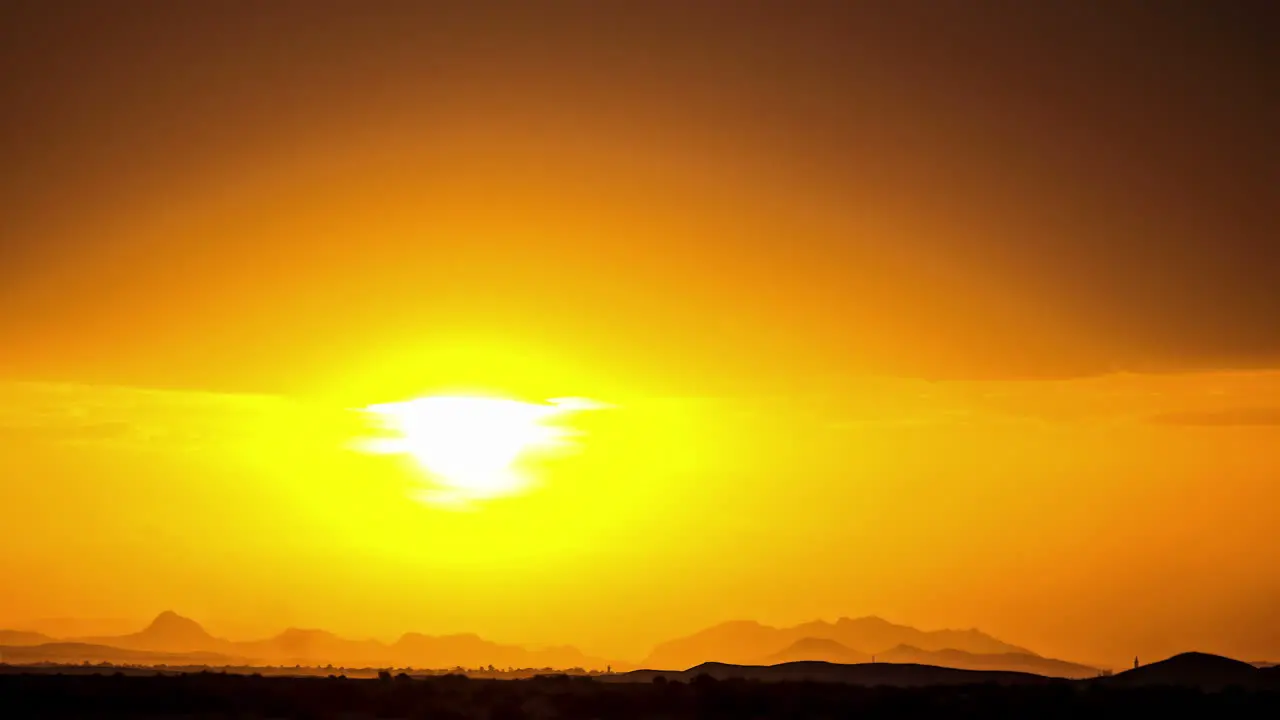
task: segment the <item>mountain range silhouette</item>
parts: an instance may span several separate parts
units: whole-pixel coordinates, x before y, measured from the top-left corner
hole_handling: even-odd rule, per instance
[[[233,641],[212,636],[198,622],[166,610],[140,631],[116,636],[96,636],[60,639],[29,631],[0,631],[0,651],[7,662],[95,662],[235,665],[239,664],[377,666],[438,668],[495,666],[500,667],[605,669],[610,662],[588,656],[570,646],[535,649],[492,642],[473,634],[434,636],[408,632],[392,643],[344,638],[325,630],[289,628],[271,638],[251,641]]]
[[[907,647],[927,651],[957,650],[973,654],[1010,654],[1032,657],[1039,656],[1030,650],[1004,642],[976,629],[923,631],[913,627],[896,624],[875,616],[857,618],[841,618],[833,623],[818,620],[790,627],[777,628],[752,621],[726,622],[687,636],[659,644],[642,664],[649,668],[689,668],[704,662],[718,662],[744,664],[762,664],[771,659],[778,660],[870,661],[871,656],[900,647]]]
[[[649,669],[624,672],[611,679],[633,681],[663,677],[688,680],[703,674],[721,678],[742,677],[768,680],[809,679],[907,686],[981,681],[1008,684],[1036,683],[1048,678],[1091,679],[1103,674],[1098,668],[1042,656],[974,629],[925,631],[872,616],[777,628],[750,621],[727,622],[657,645],[641,666]],[[62,638],[27,630],[0,630],[0,661],[12,664],[88,662],[143,665],[408,667],[434,669],[496,667],[561,669],[631,670],[636,666],[589,656],[570,646],[536,649],[490,641],[474,634],[431,635],[409,632],[390,643],[369,639],[349,639],[321,629],[289,628],[269,638],[238,642],[213,636],[194,620],[166,610],[140,631],[120,635]],[[1187,653],[1098,680],[1119,685],[1270,686],[1280,680],[1280,668],[1259,666],[1204,653]]]
[[[55,638],[45,634],[32,631],[10,630],[0,630],[0,646],[27,646],[55,642]]]

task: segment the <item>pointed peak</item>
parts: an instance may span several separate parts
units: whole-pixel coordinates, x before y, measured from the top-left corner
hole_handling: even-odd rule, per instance
[[[849,625],[853,624],[866,625],[892,626],[896,625],[878,616],[871,615],[856,618],[842,617],[837,620],[837,625]]]
[[[165,610],[157,615],[148,626],[152,628],[165,627],[200,627],[197,622],[189,618],[182,616],[171,610]]]
[[[439,635],[432,635],[413,631],[404,633],[397,639],[395,643],[448,642],[457,642],[490,643],[479,635],[474,633],[458,633]]]
[[[889,656],[906,654],[910,655],[931,654],[930,652],[913,645],[905,643],[899,643],[893,647],[877,654],[884,656]]]
[[[848,649],[845,645],[834,639],[828,638],[807,636],[796,640],[790,647],[799,649],[802,648],[837,648]]]
[[[198,622],[169,610],[161,612],[141,633],[150,636],[200,638],[205,638],[210,636]]]
[[[289,627],[282,631],[277,637],[282,638],[301,638],[305,637],[309,638],[320,637],[337,637],[334,633],[321,629],[305,628]]]
[[[718,624],[712,627],[721,628],[727,628],[750,627],[754,628],[765,627],[763,624],[755,620],[730,620]]]

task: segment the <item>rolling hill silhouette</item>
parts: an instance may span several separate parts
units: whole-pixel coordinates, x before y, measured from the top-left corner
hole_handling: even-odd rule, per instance
[[[40,633],[50,638],[72,638],[102,636],[116,636],[130,633],[137,626],[138,622],[115,618],[52,617],[28,620],[18,624],[13,629]]]
[[[904,644],[874,655],[856,650],[827,638],[802,638],[779,651],[756,661],[754,665],[777,665],[786,662],[819,661],[836,664],[853,665],[863,662],[893,662],[897,664],[928,665],[939,667],[953,667],[958,670],[1004,670],[1013,673],[1032,673],[1050,678],[1093,678],[1101,672],[1095,667],[1017,652],[979,653],[960,650],[924,650]]]
[[[878,662],[914,664],[973,670],[991,670],[1032,673],[1044,676],[1077,679],[1097,677],[1100,673],[1099,669],[1085,665],[1024,653],[973,653],[952,649],[929,651],[905,645],[901,645],[876,656]]]
[[[1233,687],[1248,689],[1280,690],[1280,667],[1257,668],[1248,663],[1210,654],[1191,652],[1112,676],[1097,676],[1076,678],[1047,676],[1036,673],[1001,670],[964,669],[912,663],[882,662],[855,664],[839,664],[816,661],[792,662],[768,666],[730,664],[713,662],[700,664],[684,671],[638,670],[605,677],[606,682],[651,682],[660,677],[670,681],[691,682],[704,675],[719,680],[740,679],[770,682],[809,681],[844,683],[869,686],[914,687],[971,684],[1028,685],[1055,683],[1075,683],[1122,687],[1181,687],[1212,691]],[[911,647],[910,652],[922,652]],[[950,655],[944,650],[939,655]]]
[[[421,664],[424,660],[430,662],[432,667],[474,667],[486,665],[494,665],[500,667],[552,667],[556,668],[589,667],[603,668],[610,663],[586,656],[575,648],[567,646],[541,649],[530,649],[519,646],[494,643],[473,634],[462,634],[442,636],[429,636],[416,633],[406,633],[392,647],[395,657],[403,659],[415,658]]]
[[[818,661],[840,664],[853,664],[873,662],[924,665],[957,669],[1025,672],[1051,677],[1074,678],[1091,678],[1101,674],[1098,669],[1084,665],[1022,653],[974,653],[951,649],[929,651],[904,644],[874,655],[851,649],[833,640],[817,638],[804,638],[778,652],[764,658],[756,664],[765,665],[805,661]]]
[[[385,644],[372,640],[356,640],[343,638],[327,631],[316,629],[289,628],[268,639],[231,643],[234,647],[248,657],[259,658],[286,665],[329,664],[361,666],[377,664],[388,660],[389,652]]]
[[[1104,684],[1130,687],[1137,686],[1193,686],[1208,690],[1216,690],[1233,686],[1250,688],[1274,681],[1274,671],[1260,669],[1248,663],[1216,655],[1198,652],[1186,652],[1164,660],[1129,670],[1101,680]]]
[[[750,621],[737,621],[720,624],[691,635],[657,645],[642,665],[652,668],[688,668],[703,662],[750,664],[781,653],[796,642],[807,639],[830,640],[862,654],[871,655],[902,645],[933,651],[951,649],[978,654],[1012,653],[1035,656],[1030,650],[1006,643],[976,629],[924,631],[908,626],[900,625],[873,616],[853,619],[841,618],[834,623],[815,621],[787,628],[777,628]]]
[[[854,650],[834,640],[823,638],[806,637],[796,641],[782,650],[766,657],[758,664],[771,665],[802,661],[820,661],[841,664],[853,664],[869,662],[873,659],[869,654]]]
[[[28,646],[0,646],[0,655],[7,664],[55,663],[66,664],[95,663],[165,665],[229,665],[242,663],[244,659],[218,653],[206,652],[172,652],[137,650],[97,644],[73,642],[54,642]]]
[[[46,643],[54,642],[55,638],[49,636],[42,633],[30,631],[6,630],[0,630],[0,646],[27,646],[38,645]]]
[[[728,664],[713,662],[700,664],[684,671],[639,670],[605,677],[608,682],[651,682],[658,677],[689,683],[704,675],[720,680],[741,679],[771,682],[818,681],[872,686],[909,687],[939,686],[990,683],[1002,685],[1040,685],[1067,681],[1028,673],[968,670],[910,664],[870,663],[847,665],[813,661],[805,661],[766,666]]]

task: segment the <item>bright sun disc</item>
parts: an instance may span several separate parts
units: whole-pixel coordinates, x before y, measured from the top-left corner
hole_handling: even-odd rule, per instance
[[[551,447],[562,443],[570,431],[547,423],[552,417],[591,406],[590,402],[575,400],[555,400],[542,404],[496,398],[450,397],[442,396],[373,405],[366,408],[393,437],[383,439],[368,448],[376,452],[409,454],[429,474],[434,487],[424,490],[420,499],[438,505],[464,505],[471,501],[512,494],[522,489],[528,482],[514,467],[521,455],[533,449]]]

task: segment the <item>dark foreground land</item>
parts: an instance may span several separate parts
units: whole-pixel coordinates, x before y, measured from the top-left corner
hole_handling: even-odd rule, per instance
[[[1056,718],[1223,717],[1280,718],[1280,693],[1271,687],[1205,689],[1173,686],[1128,686],[1104,683],[1059,681],[1025,684],[978,683],[914,687],[868,686],[831,682],[718,679],[703,674],[688,681],[609,682],[587,677],[550,676],[523,680],[488,680],[454,676],[415,678],[406,676],[366,679],[311,677],[268,677],[207,672],[170,675],[0,673],[0,718],[136,717],[203,718],[412,718],[508,720],[546,718],[617,720],[621,719],[732,718]]]

